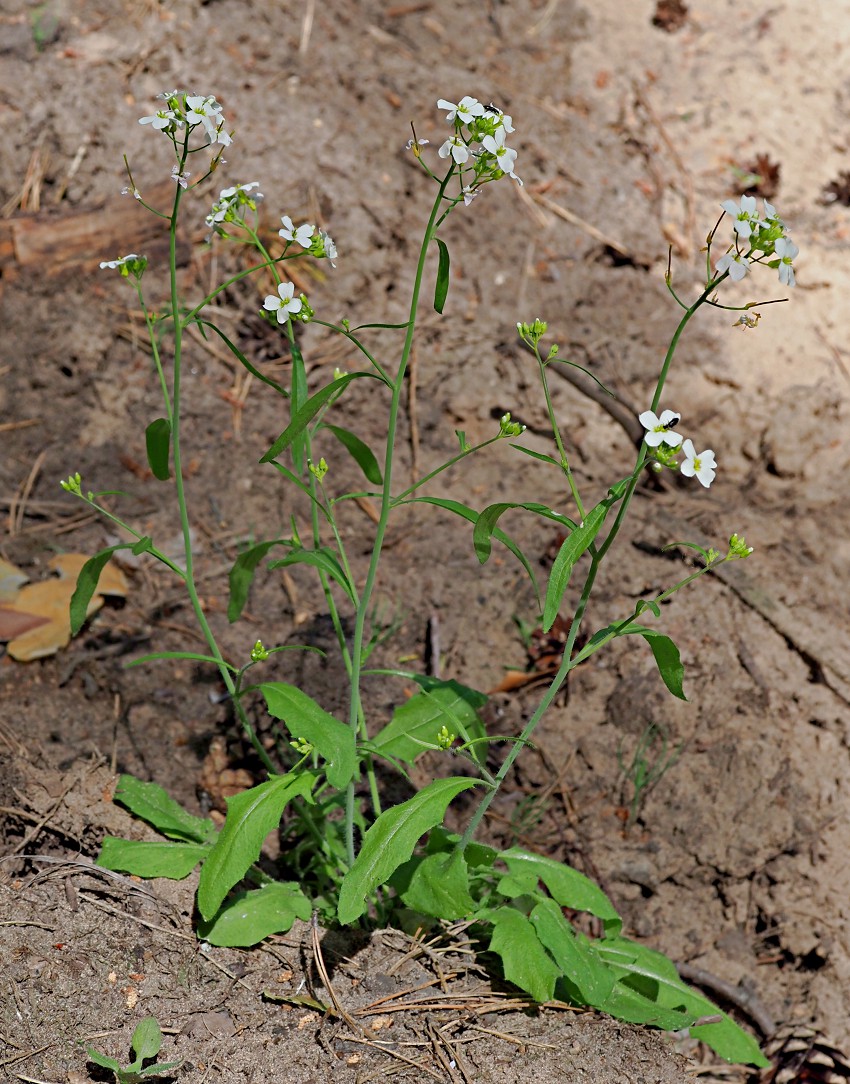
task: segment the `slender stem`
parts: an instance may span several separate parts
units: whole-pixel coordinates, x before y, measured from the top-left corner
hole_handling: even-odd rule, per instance
[[[534,350],[535,356],[538,363],[539,373],[543,389],[550,423],[559,454],[560,464],[569,485],[581,521],[585,520],[585,512],[569,463],[563,443],[555,414],[546,372],[546,367],[539,353],[539,347],[535,345]]]
[[[463,459],[495,443],[502,438],[497,435],[475,446],[465,449],[425,475],[392,499],[393,505],[398,505],[410,494],[414,492],[431,480]]]
[[[379,514],[370,562],[356,615],[352,654],[349,725],[355,734],[361,731],[362,707],[360,685],[362,665],[365,622],[378,571],[383,543],[393,502],[391,496],[396,434],[404,380],[413,344],[415,325],[428,248],[433,238],[437,216],[446,186],[454,170],[453,164],[442,181],[431,211],[420,249],[410,303],[408,324],[397,373],[393,385],[387,428],[383,481]],[[346,797],[346,844],[349,860],[353,864],[355,856],[354,835],[354,781],[348,785]]]

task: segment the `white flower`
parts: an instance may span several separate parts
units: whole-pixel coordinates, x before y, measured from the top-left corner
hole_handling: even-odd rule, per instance
[[[492,103],[486,108],[486,112],[497,116],[497,125],[501,125],[508,134],[515,130],[513,125],[511,116],[503,113],[501,109]]]
[[[117,269],[126,265],[128,261],[138,258],[137,254],[131,253],[124,257],[116,260],[108,261],[104,261],[100,263],[100,269]]]
[[[795,276],[792,262],[799,252],[798,248],[789,238],[781,237],[775,241],[775,253],[779,258],[779,265],[778,270],[780,283],[792,288],[795,284]]]
[[[323,246],[325,257],[329,259],[332,267],[336,267],[335,261],[338,255],[337,248],[334,241],[326,231],[319,229],[318,234]]]
[[[306,223],[298,227],[294,227],[292,220],[289,216],[283,216],[281,219],[284,229],[279,230],[279,235],[289,242],[294,242],[305,248],[309,247],[311,238],[315,232],[315,228],[312,224]]]
[[[679,468],[683,476],[690,477],[696,477],[703,487],[708,488],[716,476],[716,464],[713,450],[709,449],[697,454],[691,439],[686,439],[681,446],[686,458]]]
[[[447,140],[439,149],[438,153],[440,158],[446,158],[450,155],[457,164],[463,164],[468,160],[470,151],[460,136],[454,136]]]
[[[482,145],[489,153],[495,156],[497,165],[505,174],[522,183],[512,169],[518,153],[505,145],[506,132],[504,128],[497,128],[494,136],[487,135],[483,138]]]
[[[188,186],[188,178],[192,175],[188,171],[181,173],[178,166],[176,165],[172,167],[171,176],[174,181],[182,188],[185,190]]]
[[[142,198],[141,194],[137,188],[133,187],[132,190],[129,186],[125,186],[121,191],[121,195],[132,194],[136,200],[141,200]]]
[[[207,133],[210,142],[214,142],[218,133],[218,128],[224,122],[221,106],[212,95],[207,97],[191,95],[185,98],[186,114],[186,121],[193,125],[202,123]]]
[[[456,118],[467,124],[475,117],[483,116],[486,110],[475,97],[464,96],[457,105],[442,98],[437,103],[438,108],[449,110],[446,119],[449,123],[454,123]]]
[[[671,447],[677,447],[682,441],[682,436],[673,430],[681,419],[681,415],[667,408],[658,418],[652,410],[647,410],[639,415],[639,421],[647,431],[644,439],[649,447],[657,447],[663,443]]]
[[[465,186],[462,191],[464,204],[467,206],[480,194],[480,189],[477,187]]]
[[[740,281],[745,277],[749,270],[749,262],[741,253],[735,252],[731,252],[722,256],[717,262],[715,270],[717,274],[728,271],[730,278],[734,281]]]
[[[431,142],[427,139],[421,138],[410,138],[405,145],[405,150],[410,150],[416,147],[420,148],[429,144]]]
[[[163,130],[169,128],[173,125],[178,126],[181,122],[172,110],[158,110],[155,114],[146,117],[140,118],[138,123],[143,125],[147,124],[151,124],[154,129]]]
[[[299,312],[302,308],[302,300],[293,297],[295,288],[293,283],[287,282],[278,286],[278,297],[269,294],[265,298],[263,308],[271,312],[277,312],[277,323],[284,323],[290,313],[294,314]]]
[[[726,200],[721,203],[721,207],[728,213],[734,217],[734,230],[740,238],[745,239],[750,237],[754,227],[759,226],[759,219],[756,209],[756,202],[755,197],[743,195],[739,205],[733,200]]]

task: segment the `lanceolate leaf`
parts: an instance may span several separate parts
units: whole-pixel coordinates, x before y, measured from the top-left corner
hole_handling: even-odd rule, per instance
[[[166,791],[157,784],[141,781],[130,775],[122,774],[119,779],[114,795],[114,801],[122,805],[136,816],[150,824],[164,835],[176,840],[200,843],[208,843],[216,837],[216,828],[211,820],[194,816],[168,795]]]
[[[256,787],[227,799],[227,814],[225,824],[207,860],[202,867],[197,898],[199,911],[204,919],[209,920],[215,915],[226,895],[257,859],[266,836],[279,825],[283,810],[290,800],[298,796],[311,800],[310,792],[316,781],[315,775],[307,770],[276,777]]]
[[[440,238],[435,238],[439,251],[439,261],[434,300],[434,308],[438,313],[442,314],[448,292],[450,277],[450,255],[447,245]]]
[[[385,810],[365,834],[359,855],[343,880],[339,898],[338,916],[341,923],[348,924],[356,920],[366,909],[368,897],[379,885],[384,884],[393,872],[410,857],[416,844],[423,834],[443,820],[448,803],[461,792],[476,785],[476,780],[455,777],[433,781],[409,800]]]
[[[137,544],[121,543],[106,548],[87,560],[78,573],[76,587],[70,599],[70,621],[71,635],[76,637],[89,615],[89,605],[97,589],[101,575],[111,556],[118,550],[129,549],[134,551]],[[141,542],[148,542],[146,538]]]
[[[256,944],[271,934],[288,932],[296,918],[306,921],[310,918],[312,905],[297,883],[291,882],[274,882],[257,889],[239,892],[219,910],[211,920],[202,922],[198,925],[198,936],[216,946],[245,947]]]
[[[145,431],[147,458],[152,472],[158,480],[166,480],[170,477],[169,460],[171,433],[171,426],[167,418],[158,418],[149,424]]]
[[[229,573],[230,593],[227,615],[230,622],[235,622],[240,616],[247,600],[249,590],[253,580],[256,569],[260,563],[274,546],[288,544],[288,540],[282,539],[275,539],[256,544],[238,555]]]
[[[383,480],[381,470],[377,460],[370,448],[355,434],[341,427],[330,425],[326,423],[323,427],[331,432],[349,452],[360,467],[367,480],[373,485],[380,486]]]
[[[640,635],[644,637],[652,651],[662,679],[670,692],[679,699],[688,700],[683,691],[684,669],[678,649],[673,641],[665,635],[652,629],[633,622],[623,626],[611,625],[595,633],[581,651],[579,659],[587,657],[602,644],[616,637],[628,635]]]
[[[375,375],[367,372],[358,372],[345,375],[333,381],[311,397],[295,412],[290,423],[280,436],[260,459],[261,463],[273,460],[299,437],[326,403],[353,380],[362,378],[381,379]]]
[[[357,599],[354,591],[336,555],[331,549],[325,547],[315,550],[297,548],[287,556],[270,564],[268,568],[273,569],[290,566],[296,564],[307,564],[322,571],[342,587],[354,607],[358,606]]]
[[[622,920],[606,895],[594,882],[573,868],[549,858],[534,854],[517,847],[501,852],[501,857],[506,863],[510,872],[516,876],[527,875],[529,871],[542,881],[555,901],[561,906],[590,913],[601,919],[608,936],[617,935],[622,927]]]
[[[542,504],[531,502],[499,502],[484,509],[477,517],[473,534],[473,543],[478,561],[483,564],[488,560],[491,552],[491,536],[495,535],[496,523],[505,512],[512,509],[521,509],[532,512],[557,523],[572,533],[577,530],[577,525],[570,519]]]
[[[486,733],[477,713],[487,702],[486,696],[457,682],[423,678],[423,692],[416,694],[396,709],[391,720],[374,738],[373,745],[378,753],[410,763],[425,751],[427,745],[434,746],[439,731],[444,725],[464,741],[485,736]],[[484,749],[482,745],[472,749]]]
[[[295,686],[280,682],[262,683],[259,688],[265,699],[269,712],[276,718],[282,720],[293,739],[305,738],[326,762],[325,769],[328,780],[333,787],[341,791],[352,781],[357,773],[357,760],[354,734],[349,727],[328,713],[314,700]]]
[[[178,880],[184,879],[209,852],[211,844],[180,842],[133,841],[107,836],[103,841],[96,863],[104,868],[144,878],[154,878],[161,877]]]
[[[474,509],[460,502],[444,498],[429,497],[411,498],[403,503],[427,503],[447,510],[474,524],[479,520],[479,514]],[[540,597],[535,575],[531,565],[517,544],[501,528],[495,527],[492,531],[492,537],[496,539],[512,553],[522,565],[529,576],[539,605]],[[545,509],[544,505],[530,506],[532,510]]]
[[[617,983],[610,998],[599,1008],[623,1019],[638,1023],[650,1023],[666,1029],[688,1027],[703,1016],[723,1015],[721,1023],[702,1025],[693,1029],[693,1034],[705,1042],[722,1057],[733,1062],[764,1066],[769,1064],[752,1036],[719,1011],[712,1002],[682,982],[671,960],[657,952],[622,937],[595,942],[595,949],[617,976]]]
[[[602,502],[589,512],[583,524],[569,535],[562,545],[554,562],[551,570],[545,598],[542,625],[544,632],[549,632],[556,618],[575,563],[592,543],[603,523],[609,507],[608,502]]]

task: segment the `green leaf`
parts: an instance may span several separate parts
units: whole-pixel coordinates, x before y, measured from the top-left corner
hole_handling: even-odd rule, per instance
[[[150,824],[160,832],[172,839],[197,843],[209,843],[216,837],[216,828],[211,820],[194,816],[189,813],[157,784],[144,782],[130,775],[121,774],[114,795],[114,800],[125,807],[136,816]]]
[[[160,1027],[155,1017],[149,1016],[140,1021],[134,1031],[131,1041],[131,1047],[140,1063],[145,1060],[156,1057],[162,1045],[162,1035]]]
[[[171,426],[167,418],[158,418],[149,424],[145,432],[147,456],[151,470],[155,478],[162,481],[168,480],[170,476],[169,461],[171,434]]]
[[[256,787],[226,799],[227,809],[226,821],[201,871],[197,897],[199,911],[204,919],[209,920],[215,915],[226,895],[258,858],[266,836],[278,826],[284,808],[291,799],[298,796],[311,800],[310,792],[316,781],[314,773],[300,770],[297,772],[275,777]]]
[[[593,542],[603,523],[611,506],[622,496],[624,484],[620,483],[609,491],[609,495],[593,508],[586,516],[582,525],[572,532],[562,545],[551,569],[545,600],[542,624],[543,632],[548,632],[555,621],[575,563]]]
[[[595,949],[617,976],[617,983],[611,996],[598,1008],[622,1019],[637,1023],[649,1023],[668,1030],[691,1026],[703,1016],[722,1015],[722,1022],[693,1028],[693,1034],[705,1042],[722,1057],[729,1061],[765,1066],[769,1064],[753,1038],[724,1014],[708,999],[685,984],[679,977],[674,964],[662,954],[624,938],[614,938],[595,942]]]
[[[329,400],[354,380],[362,378],[380,379],[372,373],[358,372],[344,375],[330,383],[304,402],[300,409],[295,410],[290,423],[280,436],[260,459],[260,463],[269,462],[274,459],[300,436],[315,416]]]
[[[378,886],[385,883],[391,874],[410,857],[416,844],[423,834],[442,821],[449,803],[461,792],[476,785],[476,780],[461,778],[447,778],[433,781],[408,800],[384,811],[366,833],[356,860],[343,879],[338,904],[338,916],[341,923],[350,924],[365,912],[367,899]]]
[[[662,679],[665,685],[672,694],[681,700],[688,701],[683,691],[684,669],[677,646],[669,637],[653,629],[633,624],[626,629],[624,634],[638,634],[644,637],[652,651]]]
[[[437,312],[442,314],[448,292],[450,279],[450,255],[447,245],[440,238],[435,238],[439,251],[439,260],[434,299],[434,307]]]
[[[419,861],[412,873],[408,887],[402,894],[402,899],[407,906],[419,912],[448,921],[455,921],[467,916],[475,909],[475,903],[469,892],[467,864],[462,854],[457,852],[447,855],[438,853],[429,855]]]
[[[358,769],[355,735],[349,727],[322,709],[320,705],[296,686],[280,682],[269,682],[257,686],[265,699],[270,714],[283,722],[293,739],[306,739],[317,751],[325,762],[325,770],[329,783],[338,790],[344,789],[356,776]]]
[[[475,868],[482,867],[491,868],[499,855],[498,851],[487,845],[478,843],[473,840],[468,843],[463,853],[468,867]],[[426,850],[428,854],[444,853],[453,852],[462,837],[458,834],[449,832],[442,826],[436,826],[430,831]]]
[[[88,1059],[98,1066],[112,1070],[118,1077],[122,1070],[120,1063],[116,1060],[100,1053],[91,1047],[87,1047],[86,1050]]]
[[[340,585],[355,608],[359,605],[355,592],[335,553],[330,548],[324,547],[316,550],[297,548],[285,558],[270,563],[269,568],[274,569],[290,566],[296,564],[305,564],[318,569],[323,572]]]
[[[383,479],[380,467],[375,456],[369,447],[358,437],[353,433],[343,428],[325,423],[323,427],[331,432],[349,452],[360,467],[367,480],[372,484],[378,486],[382,485]]]
[[[502,907],[488,913],[488,918],[494,924],[489,949],[501,956],[505,978],[529,994],[535,1001],[546,1002],[553,997],[555,982],[560,976],[560,971],[539,940],[532,924],[527,917],[513,907]]]
[[[487,703],[487,696],[452,680],[442,681],[424,676],[418,679],[424,691],[415,695],[395,709],[392,719],[374,738],[372,744],[375,751],[381,755],[397,758],[409,764],[425,751],[424,743],[434,746],[437,735],[443,725],[466,741],[486,736],[486,732],[477,712]]]
[[[134,549],[134,543],[122,543],[105,548],[85,562],[78,575],[76,586],[70,601],[70,621],[71,635],[76,636],[88,618],[88,608],[92,598],[96,592],[101,573],[111,557],[117,550]]]
[[[545,462],[560,469],[562,465],[557,459],[549,455],[541,453],[521,445],[512,443],[511,447],[525,454],[530,457],[539,461]]]
[[[477,517],[473,533],[473,543],[478,561],[483,564],[489,559],[492,545],[491,536],[496,536],[495,527],[500,517],[507,511],[513,509],[522,509],[540,515],[557,523],[572,533],[578,529],[574,521],[552,510],[545,505],[533,502],[499,502],[484,509]]]
[[[535,906],[529,916],[539,939],[554,959],[562,974],[576,990],[584,1003],[596,1007],[611,995],[616,976],[604,963],[590,941],[574,929],[564,916],[560,907],[552,898],[543,898]]]
[[[298,884],[293,882],[272,882],[258,889],[239,892],[218,911],[210,920],[201,922],[198,927],[198,936],[213,945],[232,947],[247,947],[256,944],[271,934],[287,932],[296,919],[309,920],[311,915],[311,902],[304,894]]]
[[[167,659],[180,659],[211,663],[217,666],[223,665],[233,673],[238,673],[238,669],[225,661],[217,659],[212,656],[191,652],[166,651],[153,653],[131,660],[125,664],[125,668],[131,668],[151,661]]]
[[[401,503],[427,503],[447,510],[474,524],[478,521],[479,515],[474,509],[460,502],[444,498],[428,497],[420,497],[407,500]],[[540,604],[540,597],[535,575],[530,563],[514,540],[499,528],[495,528],[491,534],[514,555],[526,571],[532,583],[538,605]],[[540,505],[541,510],[546,506]]]
[[[543,882],[550,894],[560,906],[590,913],[601,919],[607,935],[617,935],[622,927],[622,920],[606,895],[594,882],[573,868],[549,858],[534,854],[516,847],[501,852],[500,856],[506,863],[510,872],[516,876],[521,876],[525,871],[530,871]]]
[[[180,842],[152,842],[128,840],[105,836],[96,862],[101,867],[145,878],[161,877],[178,880],[184,879],[209,852],[211,844]]]
[[[239,618],[244,608],[256,569],[272,547],[288,544],[286,539],[275,539],[256,544],[238,555],[229,573],[230,595],[227,614],[229,620],[232,624]]]
[[[231,340],[212,322],[197,319],[197,324],[207,326],[216,333],[248,372],[257,379],[271,387],[284,397],[288,399],[290,395],[289,391],[267,376],[259,369],[253,365]]]

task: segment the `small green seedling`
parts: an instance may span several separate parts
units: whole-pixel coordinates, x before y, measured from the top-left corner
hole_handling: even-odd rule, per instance
[[[143,1061],[157,1057],[162,1043],[162,1033],[156,1018],[151,1016],[143,1019],[136,1027],[131,1042],[131,1049],[136,1056],[134,1061],[123,1069],[116,1060],[98,1052],[90,1047],[86,1047],[89,1060],[100,1066],[112,1071],[118,1084],[132,1084],[145,1078],[160,1074],[179,1067],[181,1062],[156,1063],[142,1068]]]

